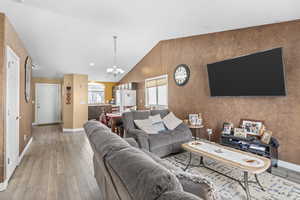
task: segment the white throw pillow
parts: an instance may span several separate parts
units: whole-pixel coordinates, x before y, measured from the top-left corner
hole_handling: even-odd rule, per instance
[[[163,121],[165,125],[169,130],[173,130],[182,123],[182,120],[181,120],[175,116],[171,111],[168,115],[163,118]]]
[[[140,120],[134,120],[134,122],[139,129],[144,131],[149,134],[156,134],[158,133],[157,129],[156,131],[152,124],[152,121],[149,117],[148,119]]]
[[[162,118],[161,118],[160,114],[156,114],[158,115],[152,115],[154,116],[150,115],[149,118],[150,119],[152,120],[152,124],[153,124],[157,123],[162,122]]]

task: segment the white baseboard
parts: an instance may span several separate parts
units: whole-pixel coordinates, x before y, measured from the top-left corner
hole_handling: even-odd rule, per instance
[[[6,179],[4,182],[0,183],[0,192],[5,191],[7,189],[8,183]]]
[[[77,132],[84,131],[84,129],[82,128],[71,129],[67,129],[63,128],[63,132]]]
[[[292,163],[280,160],[278,160],[278,166],[281,167],[294,171],[300,172],[300,165],[299,165]]]
[[[31,137],[29,141],[25,147],[23,151],[19,157],[18,164],[18,166],[21,162],[25,154],[28,150],[33,140],[33,137]]]

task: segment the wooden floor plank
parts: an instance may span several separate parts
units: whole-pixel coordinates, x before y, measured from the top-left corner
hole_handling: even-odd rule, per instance
[[[63,133],[61,126],[57,125],[52,126],[38,126],[33,128],[33,141],[28,151],[25,155],[20,165],[19,165],[10,181],[6,191],[0,193],[0,199],[3,200],[102,200],[100,191],[96,182],[93,169],[92,160],[93,153],[90,147],[84,132],[76,133]]]

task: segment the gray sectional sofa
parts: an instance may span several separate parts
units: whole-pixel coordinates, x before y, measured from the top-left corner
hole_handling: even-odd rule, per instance
[[[122,117],[125,133],[125,137],[134,138],[139,145],[139,147],[147,150],[155,154],[160,157],[163,157],[173,153],[177,153],[182,150],[181,145],[182,144],[192,140],[192,134],[189,128],[183,123],[179,125],[176,129],[172,130],[168,130],[161,132],[158,134],[149,134],[137,128],[133,120],[137,120],[146,119],[151,115],[155,115],[160,114],[163,119],[170,111],[166,109],[164,110],[139,111],[124,112]]]
[[[172,170],[176,171],[176,167],[166,163],[158,157],[148,151],[139,149],[136,141],[132,138],[123,139],[117,135],[111,132],[109,128],[97,121],[89,121],[84,126],[87,135],[94,152],[93,163],[94,161],[95,176],[104,200],[198,200],[202,199],[211,200],[215,200],[214,190],[211,184],[206,181],[195,182],[185,178],[179,173],[178,177],[174,174]],[[194,191],[194,194],[190,193],[184,191]]]

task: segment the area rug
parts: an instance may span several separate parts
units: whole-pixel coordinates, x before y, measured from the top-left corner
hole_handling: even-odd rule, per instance
[[[267,172],[258,175],[260,182],[263,186],[266,191],[262,191],[257,184],[250,183],[249,185],[251,197],[252,200],[300,200],[300,185],[298,184],[282,178],[271,174]],[[246,196],[245,192],[239,184],[239,183],[224,176],[205,168],[201,167],[191,167],[186,171],[195,174],[200,174],[205,177],[209,180],[215,185],[218,192],[222,200],[246,200]],[[235,178],[242,179],[243,175],[243,172],[237,169],[223,164],[219,162],[207,159],[204,159],[205,165],[209,167]],[[174,165],[181,168],[186,167],[182,161],[186,161],[188,157],[188,153],[186,152],[181,154],[176,155],[165,158],[168,161]],[[196,165],[200,162],[199,156],[193,155],[192,164]],[[250,175],[250,180],[255,181],[254,175]]]

